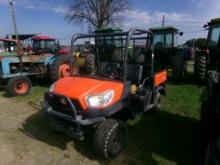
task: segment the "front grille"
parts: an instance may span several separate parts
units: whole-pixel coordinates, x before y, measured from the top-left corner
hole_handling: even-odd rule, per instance
[[[73,109],[66,98],[63,96],[59,96],[54,94],[48,93],[45,96],[45,98],[48,103],[53,109],[54,110],[58,112],[59,112],[69,115],[74,116],[74,111]],[[76,100],[71,100],[72,103],[75,107],[78,115],[81,111],[81,107],[78,101]]]

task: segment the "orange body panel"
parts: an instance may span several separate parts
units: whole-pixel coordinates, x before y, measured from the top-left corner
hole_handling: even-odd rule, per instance
[[[66,96],[72,99],[75,99],[79,101],[83,109],[85,110],[88,108],[86,102],[86,98],[87,96],[101,93],[111,89],[114,90],[114,96],[110,104],[106,105],[109,106],[115,103],[121,99],[122,91],[123,93],[124,84],[121,82],[117,82],[101,80],[94,79],[90,78],[82,77],[66,77],[61,79],[56,82],[55,88],[53,92],[59,94]]]
[[[159,72],[155,74],[154,79],[154,85],[155,87],[160,85],[164,83],[165,81],[166,83],[167,77],[167,71],[165,70],[160,72]]]

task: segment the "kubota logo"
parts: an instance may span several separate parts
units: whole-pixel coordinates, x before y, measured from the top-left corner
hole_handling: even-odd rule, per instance
[[[67,102],[65,98],[60,98],[60,103],[65,105],[66,103],[67,105]]]

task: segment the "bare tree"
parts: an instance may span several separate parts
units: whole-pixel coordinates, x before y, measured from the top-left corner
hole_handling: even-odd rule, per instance
[[[83,23],[88,23],[92,25],[97,28],[104,27],[111,24],[114,25],[119,24],[121,21],[123,11],[125,11],[129,9],[129,0],[69,0],[69,4],[68,11],[66,17],[70,22]]]

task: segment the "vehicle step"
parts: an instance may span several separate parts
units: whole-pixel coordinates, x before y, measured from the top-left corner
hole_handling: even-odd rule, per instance
[[[61,133],[65,134],[70,137],[81,141],[84,140],[85,137],[84,136],[82,131],[75,129],[77,128],[70,127],[62,123],[54,121],[55,120],[51,120],[51,122],[49,124],[50,127],[55,130]]]

